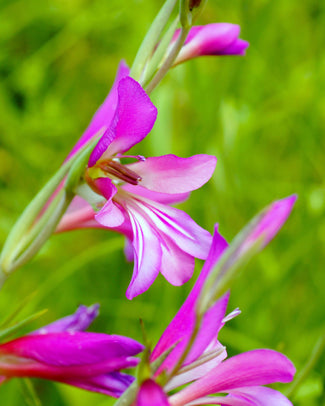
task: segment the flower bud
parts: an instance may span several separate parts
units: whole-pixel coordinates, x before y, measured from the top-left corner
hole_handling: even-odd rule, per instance
[[[207,25],[192,27],[180,52],[175,62],[175,65],[196,57],[208,55],[244,55],[245,51],[248,46],[248,42],[238,38],[240,31],[240,26],[238,25],[227,23],[215,23]],[[179,30],[177,30],[173,38],[172,42],[176,41],[179,35]],[[193,0],[193,4],[197,4],[199,0]]]

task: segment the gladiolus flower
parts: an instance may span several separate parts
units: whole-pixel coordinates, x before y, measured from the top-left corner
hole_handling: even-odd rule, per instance
[[[202,26],[193,26],[190,31],[182,48],[175,61],[175,65],[196,57],[212,55],[245,55],[245,51],[249,44],[248,42],[239,38],[240,26],[238,25],[227,23],[215,23]],[[173,38],[172,44],[176,40],[181,30],[177,30]]]
[[[139,156],[123,155],[133,146],[142,140],[150,131],[155,121],[157,112],[147,95],[138,82],[129,77],[127,67],[122,63],[119,69],[116,80],[109,95],[94,117],[89,127],[67,159],[74,154],[88,141],[101,134],[101,138],[91,154],[85,173],[85,184],[76,191],[81,197],[76,197],[58,227],[57,231],[64,231],[84,227],[100,227],[110,229],[124,234],[127,238],[126,254],[129,259],[134,259],[134,267],[133,276],[126,295],[130,299],[148,289],[160,271],[167,280],[174,285],[182,285],[192,276],[195,256],[204,260],[208,253],[212,238],[210,234],[195,223],[186,213],[169,205],[186,199],[191,191],[200,187],[210,179],[215,168],[217,158],[207,155],[197,155],[187,158],[180,158],[174,155],[146,158]],[[133,162],[124,164],[125,158],[133,158]]]
[[[80,306],[76,313],[72,315],[59,320],[32,333],[0,345],[0,382],[2,383],[14,377],[33,377],[55,381],[71,385],[91,391],[98,392],[115,397],[119,397],[135,379],[119,370],[137,366],[138,359],[133,356],[144,350],[142,345],[132,339],[122,336],[83,332],[97,315],[98,311],[98,304],[90,307]]]
[[[237,309],[225,317],[229,294],[228,292],[209,307],[198,321],[197,309],[205,282],[223,256],[227,254],[228,244],[218,233],[216,228],[209,255],[198,279],[186,300],[159,340],[151,355],[151,362],[154,362],[165,353],[173,348],[150,380],[144,382],[139,391],[136,406],[149,406],[149,392],[162,401],[156,405],[184,406],[216,404],[237,406],[268,405],[290,406],[291,402],[279,392],[260,386],[276,382],[290,382],[294,375],[295,369],[292,363],[283,355],[275,351],[264,349],[251,351],[226,359],[227,354],[226,350],[218,340],[218,333],[225,323],[240,313]],[[284,223],[290,212],[295,200],[295,196],[291,196],[273,203],[250,223],[249,228],[235,251],[237,257],[231,262],[233,266],[235,261],[240,261],[240,256],[245,254],[255,241],[262,239],[261,249],[271,240]],[[199,324],[199,330],[186,356],[183,355],[191,339],[198,322]],[[165,385],[159,387],[158,383],[167,376]],[[228,396],[208,396],[222,393]],[[179,392],[175,393],[175,388],[183,387]],[[174,394],[167,396],[172,389]]]

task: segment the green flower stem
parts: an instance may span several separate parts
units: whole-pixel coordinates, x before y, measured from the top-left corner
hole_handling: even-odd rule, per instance
[[[288,389],[285,394],[289,399],[295,394],[302,383],[306,378],[312,370],[323,353],[325,349],[325,332],[323,332],[318,340],[315,345],[310,356],[305,365],[297,375],[295,379]]]
[[[192,24],[192,14],[190,8],[190,1],[188,0],[180,0],[180,20],[183,27],[186,28],[190,27]]]
[[[178,24],[179,24],[179,17],[178,15],[171,24],[163,38],[160,42],[152,57],[146,66],[141,79],[140,82],[144,88],[152,78],[154,74],[160,66],[165,56],[167,50],[170,44]]]
[[[24,239],[18,248],[16,259],[10,264],[9,272],[11,272],[27,263],[40,249],[48,239],[54,231],[62,216],[71,202],[73,196],[67,197],[67,192],[63,189],[57,197],[51,203],[50,207],[42,217],[27,237],[25,242]],[[20,255],[19,248],[23,249]]]
[[[169,19],[174,8],[176,4],[177,0],[167,0],[163,6],[154,20],[145,37],[140,47],[136,56],[130,72],[130,76],[136,80],[140,80],[144,68],[148,60],[151,56],[159,40],[159,38]]]
[[[184,28],[184,26],[181,30],[180,34],[175,43],[168,56],[156,74],[148,85],[145,89],[149,95],[160,82],[172,66],[185,41],[189,31],[191,27]]]

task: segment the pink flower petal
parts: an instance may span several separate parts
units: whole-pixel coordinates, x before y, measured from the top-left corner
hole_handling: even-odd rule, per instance
[[[181,250],[189,254],[198,258],[204,259],[207,257],[212,241],[212,237],[208,231],[204,229],[194,222],[188,214],[178,209],[166,205],[143,199],[139,199],[136,203],[151,221],[152,226],[156,228],[163,241],[164,239],[164,235],[168,236]]]
[[[115,194],[117,193],[117,189],[110,179],[106,178],[96,178],[95,184],[107,200],[105,204],[95,216],[96,221],[102,225],[106,227],[117,227],[121,225],[125,220],[125,216],[123,212],[112,199]]]
[[[258,386],[254,387],[249,387],[241,388],[234,390],[230,391],[230,395],[226,398],[232,399],[237,397],[241,397],[253,402],[254,406],[293,406],[291,402],[281,393],[273,389],[265,387]],[[230,403],[235,405],[238,406],[234,403]]]
[[[179,286],[182,285],[190,279],[193,273],[195,264],[195,259],[192,255],[188,254],[180,249],[175,243],[166,236],[163,243],[161,244],[162,252],[162,257],[160,269],[161,272],[168,282],[175,286]]]
[[[283,355],[275,351],[269,350],[256,350],[244,353],[228,359],[213,369],[206,375],[197,381],[191,384],[178,393],[172,396],[173,401],[173,405],[183,405],[201,397],[220,392],[227,392],[233,389],[249,386],[265,385],[276,382],[281,382],[286,383],[291,381],[295,373],[295,369],[290,360]]]
[[[126,293],[126,297],[130,299],[142,293],[148,289],[154,281],[158,274],[161,262],[161,256],[162,254],[158,236],[153,228],[137,209],[128,207],[128,212],[133,232],[133,238],[132,243],[134,250],[134,268],[131,281]]]
[[[249,387],[241,388],[231,391],[228,396],[220,397],[209,397],[201,398],[187,404],[187,406],[206,405],[211,404],[215,404],[223,406],[289,406],[293,406],[292,404],[284,395],[277,391],[266,387],[256,386],[257,387]]]
[[[138,406],[170,406],[167,398],[161,387],[154,381],[149,379],[142,383],[137,397],[135,405]]]
[[[218,232],[216,226],[209,255],[198,279],[186,300],[159,340],[152,353],[151,360],[153,361],[179,341],[175,348],[167,358],[159,370],[158,373],[163,369],[171,370],[172,369],[182,353],[191,334],[194,324],[195,316],[194,314],[196,302],[203,285],[205,279],[220,256],[227,246],[226,242]],[[216,332],[219,328],[218,319],[216,325]],[[224,308],[223,299],[219,305]]]
[[[117,94],[117,86],[121,79],[129,75],[129,69],[123,60],[122,62],[121,60],[114,83],[108,95],[103,103],[99,108],[92,119],[92,120],[88,127],[82,136],[72,150],[68,156],[66,160],[69,159],[97,134],[100,130],[108,128],[113,118],[116,109],[118,97]]]
[[[101,157],[105,157],[109,158],[113,155],[119,152],[121,153],[126,151],[139,142],[151,131],[157,116],[157,110],[139,83],[129,77],[127,77],[119,81],[118,88],[118,103],[115,115],[112,121],[112,125],[108,129],[99,141],[92,153],[89,160],[89,167],[92,167]]]
[[[134,379],[132,376],[118,372],[111,372],[111,373],[99,375],[93,377],[73,379],[65,379],[61,382],[78,387],[89,391],[101,393],[110,396],[117,398],[121,396],[126,389],[133,383]]]
[[[166,155],[164,156],[148,158],[144,161],[141,161],[127,165],[132,170],[136,172],[143,179],[139,182],[141,186],[154,191],[162,193],[174,194],[185,193],[199,188],[203,185],[210,179],[215,169],[216,163],[216,157],[208,155],[197,155],[187,158],[181,158],[174,155]]]
[[[25,336],[1,345],[0,348],[0,359],[2,354],[8,354],[19,357],[30,359],[42,364],[61,367],[72,366],[83,366],[89,364],[95,364],[117,359],[121,358],[122,361],[128,357],[135,355],[142,351],[143,346],[137,342],[129,338],[115,335],[109,335],[96,333],[76,332],[71,333],[66,332],[62,333],[56,333]]]
[[[189,196],[191,192],[173,194],[156,192],[145,188],[139,185],[135,186],[128,184],[122,185],[122,189],[132,194],[138,195],[145,198],[149,200],[155,201],[159,203],[166,204],[170,204],[179,203],[185,201]]]
[[[196,57],[206,55],[224,55],[228,54],[233,55],[244,55],[245,51],[249,44],[245,41],[238,38],[240,30],[238,25],[226,23],[216,23],[212,24],[208,24],[203,26],[196,26],[192,27],[186,40],[184,45],[175,62],[177,64]],[[179,34],[178,30],[173,39],[174,41]]]
[[[89,227],[102,227],[94,220],[95,213],[91,205],[82,198],[78,196],[75,196],[72,201],[67,210],[65,214],[60,221],[56,229],[56,232],[61,232],[68,231],[80,228]]]
[[[215,405],[222,406],[257,406],[255,403],[250,400],[244,399],[240,397],[231,397],[231,398],[227,396],[214,396],[212,397],[205,397],[198,399],[186,404],[186,406],[212,405],[217,404]],[[171,403],[172,406],[174,406],[174,403]],[[273,405],[276,406],[278,405]]]

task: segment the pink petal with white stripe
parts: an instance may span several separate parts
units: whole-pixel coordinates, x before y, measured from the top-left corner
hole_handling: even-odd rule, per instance
[[[159,273],[162,253],[159,238],[155,231],[139,211],[136,209],[128,207],[128,212],[133,233],[133,238],[132,243],[134,250],[134,268],[131,281],[126,293],[127,298],[130,299],[142,293],[148,289],[154,281]]]

